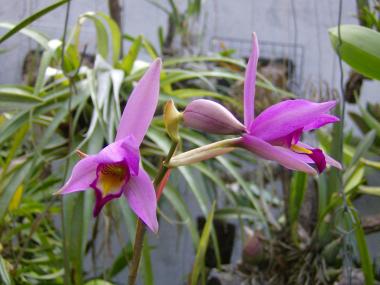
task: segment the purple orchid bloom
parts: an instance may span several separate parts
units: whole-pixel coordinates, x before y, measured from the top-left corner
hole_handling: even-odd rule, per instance
[[[316,103],[302,99],[283,101],[268,108],[254,119],[254,102],[257,66],[259,55],[259,48],[257,38],[254,32],[253,37],[253,49],[249,59],[245,74],[244,97],[244,125],[240,122],[223,106],[213,101],[202,99],[192,101],[183,112],[183,119],[186,126],[202,131],[219,134],[239,134],[242,138],[232,140],[228,147],[242,147],[265,159],[276,161],[287,168],[313,174],[318,172],[308,164],[315,164],[319,173],[324,170],[328,164],[341,169],[340,163],[323,153],[321,149],[311,147],[299,141],[303,132],[317,129],[327,124],[337,122],[339,118],[326,113],[336,105],[335,100],[322,103]],[[223,153],[222,147],[220,149],[214,154]],[[177,159],[182,158],[180,154]],[[176,163],[174,158],[173,165]]]
[[[71,176],[64,186],[56,194],[66,194],[91,189],[95,191],[96,202],[92,215],[97,216],[105,204],[113,199],[125,196],[131,208],[136,214],[154,232],[158,232],[158,224],[156,214],[156,196],[154,187],[149,176],[140,165],[140,159],[139,148],[147,131],[153,117],[158,102],[161,64],[161,60],[157,59],[151,65],[145,74],[140,80],[131,94],[123,112],[114,142],[102,149],[98,154],[86,156],[77,163],[73,168]]]

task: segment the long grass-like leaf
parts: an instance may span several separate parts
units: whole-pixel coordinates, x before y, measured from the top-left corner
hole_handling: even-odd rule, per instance
[[[214,216],[215,208],[215,202],[214,202],[211,209],[202,232],[196,255],[194,262],[192,271],[189,284],[192,285],[196,285],[198,281],[199,277],[201,273],[204,268],[204,260],[209,240]]]
[[[43,16],[55,9],[69,1],[67,0],[62,0],[60,1],[55,3],[40,10],[34,14],[26,18],[20,22],[5,34],[4,35],[0,37],[0,43],[4,42],[6,40],[12,36],[38,19]]]
[[[358,212],[352,211],[352,215],[354,219],[355,225],[355,235],[361,263],[361,267],[365,278],[365,285],[373,285],[375,282],[372,263],[371,258],[367,244],[365,234],[361,224],[361,222],[357,213]]]

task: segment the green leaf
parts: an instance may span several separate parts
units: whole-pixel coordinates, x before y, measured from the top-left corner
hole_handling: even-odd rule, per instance
[[[39,96],[42,89],[45,83],[46,75],[46,71],[55,55],[58,48],[61,47],[61,42],[54,40],[52,40],[48,42],[48,47],[43,53],[39,67],[38,74],[37,76],[33,94],[35,96]]]
[[[97,47],[99,54],[105,59],[109,58],[108,57],[108,52],[109,48],[108,41],[108,35],[107,30],[105,26],[102,22],[102,21],[98,19],[97,14],[92,12],[88,12],[82,15],[81,15],[80,19],[82,19],[82,25],[83,23],[83,19],[87,19],[91,20],[94,24],[96,29],[97,39]]]
[[[48,49],[48,44],[49,38],[45,35],[35,30],[29,28],[25,28],[19,31],[19,32],[24,35],[34,40],[39,44],[45,49]],[[12,29],[17,26],[11,23],[4,22],[0,22],[0,28],[11,29]]]
[[[355,189],[360,185],[364,177],[364,165],[360,164],[357,164],[351,168],[350,167],[350,171],[345,172],[343,177],[344,183],[344,192],[348,192]]]
[[[363,156],[369,149],[372,145],[375,139],[376,135],[376,134],[375,130],[373,130],[371,131],[365,135],[365,137],[361,139],[361,141],[357,147],[353,157],[348,167],[349,168],[356,164]]]
[[[4,285],[11,285],[14,283],[11,280],[7,267],[7,262],[0,254],[0,281],[2,281]]]
[[[198,284],[198,280],[201,273],[204,267],[204,260],[211,232],[215,209],[215,201],[212,206],[211,210],[208,216],[204,227],[201,236],[196,255],[194,262],[192,271],[190,279],[190,285],[194,285]]]
[[[372,29],[356,25],[341,25],[341,34],[342,44],[339,49],[338,27],[336,27],[329,29],[329,33],[330,39],[335,50],[340,49],[341,58],[355,70],[360,73],[370,78],[380,80],[380,74],[379,70],[380,62],[380,33]]]
[[[2,111],[9,110],[13,110],[23,108],[27,108],[35,105],[42,102],[43,100],[37,96],[33,96],[31,92],[28,89],[14,85],[0,85],[0,110]]]
[[[0,37],[0,43],[4,42],[6,40],[30,24],[46,14],[66,3],[69,0],[62,0],[44,8],[40,10],[34,14],[29,17],[26,18],[20,22],[9,31],[7,33]]]
[[[113,50],[113,54],[112,56],[114,67],[119,60],[120,54],[122,37],[121,36],[120,30],[117,24],[112,18],[105,14],[101,12],[97,12],[97,16],[98,15],[104,19],[107,23],[109,27],[111,34],[111,41]]]
[[[365,121],[367,125],[375,131],[377,136],[380,137],[380,122],[363,107],[359,104],[358,103],[360,111],[362,115],[363,120]]]
[[[125,199],[118,199],[118,207],[120,211],[125,224],[128,231],[129,240],[133,243],[135,238],[134,234],[136,230],[136,217],[134,213],[130,209]],[[143,248],[141,266],[142,271],[142,275],[144,279],[144,284],[148,285],[152,285],[154,281],[152,268],[151,263],[150,252],[148,242],[148,240],[145,236],[144,240],[144,244]]]
[[[84,285],[114,285],[114,283],[111,283],[105,280],[99,279],[93,279],[95,280],[91,280],[85,283]]]
[[[288,208],[289,212],[288,215],[289,223],[292,229],[297,229],[295,228],[298,218],[298,217],[302,204],[307,187],[308,177],[306,173],[300,172],[295,172],[293,175],[291,182],[289,200],[289,204]]]
[[[360,257],[361,265],[362,270],[365,278],[365,285],[373,285],[375,281],[374,280],[373,265],[372,267],[371,257],[367,246],[365,234],[361,224],[361,222],[358,215],[356,211],[351,211],[352,215],[354,219],[355,227],[355,232],[356,242]]]
[[[125,72],[128,76],[129,75],[133,67],[133,65],[135,61],[136,60],[140,50],[142,41],[142,36],[138,36],[133,42],[126,56],[125,56],[120,64],[120,68],[122,68]]]
[[[74,284],[83,284],[83,264],[85,249],[85,243],[87,240],[88,221],[90,217],[85,214],[88,213],[88,208],[91,207],[89,200],[91,198],[90,193],[82,193],[84,192],[73,195],[68,195],[63,197],[63,209],[64,213],[63,217],[64,241],[64,249],[68,257],[68,263],[65,269],[72,274],[64,274],[71,277]]]
[[[10,178],[7,184],[5,187],[0,189],[0,224],[4,223],[3,222],[4,217],[8,209],[11,200],[18,187],[23,183],[23,181],[29,172],[31,168],[32,164],[31,162],[27,162],[22,165],[19,170],[14,173]]]
[[[241,207],[237,206],[237,207],[217,209],[215,212],[215,218],[218,219],[247,219],[253,221],[254,221],[257,215],[257,212],[251,208],[247,207]]]
[[[372,195],[376,196],[380,196],[380,187],[378,186],[365,186],[361,185],[363,186],[359,186],[359,193],[364,194]]]

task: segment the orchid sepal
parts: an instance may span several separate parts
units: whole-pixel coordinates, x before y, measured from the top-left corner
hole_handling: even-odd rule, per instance
[[[199,162],[221,155],[226,154],[233,151],[237,148],[237,144],[240,140],[240,138],[234,138],[232,139],[228,139],[206,145],[174,156],[170,161],[167,166],[171,168],[176,167],[193,164]]]

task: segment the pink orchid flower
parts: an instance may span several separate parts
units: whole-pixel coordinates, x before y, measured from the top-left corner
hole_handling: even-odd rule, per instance
[[[153,117],[158,102],[161,64],[161,60],[157,59],[151,65],[145,74],[140,80],[131,94],[123,112],[117,131],[115,141],[101,150],[98,154],[86,156],[82,159],[74,166],[71,176],[64,186],[56,194],[66,194],[91,189],[95,191],[96,202],[92,215],[97,216],[105,204],[113,199],[125,196],[131,208],[136,214],[154,232],[158,232],[158,224],[156,214],[156,196],[154,187],[149,176],[145,171],[140,164],[140,159],[139,148],[147,131]]]
[[[223,106],[213,101],[202,99],[192,101],[183,112],[183,119],[186,126],[203,131],[218,134],[241,134],[241,139],[231,140],[229,147],[235,146],[242,147],[265,159],[276,161],[287,168],[313,174],[318,172],[309,164],[315,164],[320,173],[324,170],[328,164],[341,169],[341,164],[325,154],[321,149],[315,148],[300,142],[300,138],[303,132],[319,128],[327,124],[337,122],[339,118],[326,113],[336,105],[335,100],[322,103],[316,103],[302,99],[283,101],[268,108],[254,119],[254,104],[257,64],[259,56],[259,48],[257,38],[254,32],[253,37],[253,50],[248,62],[245,75],[244,96],[244,125],[240,122]],[[214,154],[224,153],[221,149]]]

